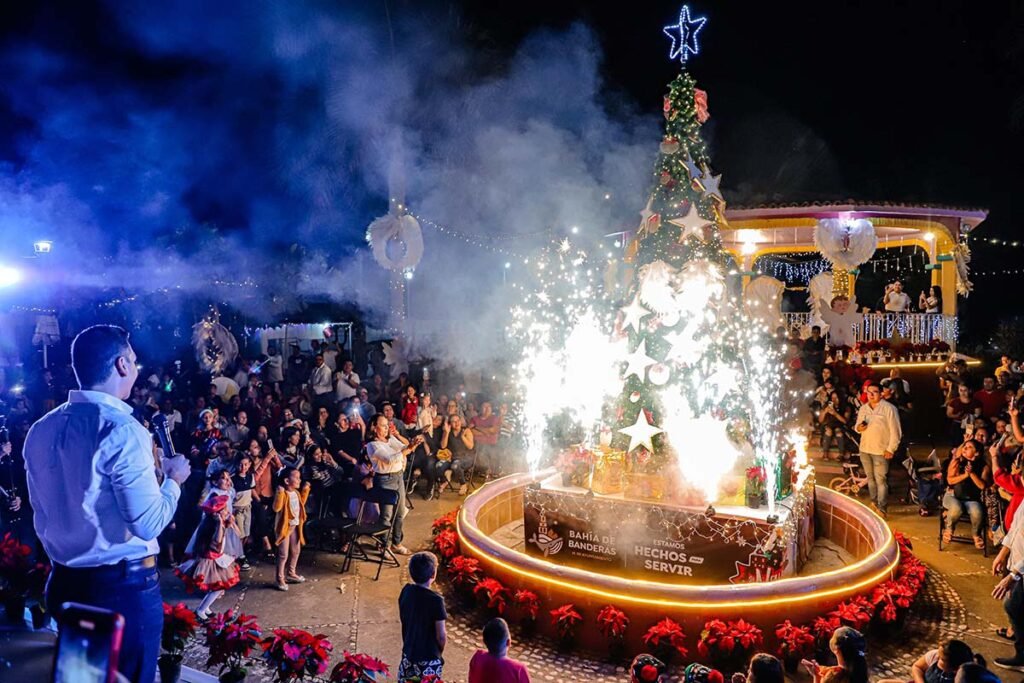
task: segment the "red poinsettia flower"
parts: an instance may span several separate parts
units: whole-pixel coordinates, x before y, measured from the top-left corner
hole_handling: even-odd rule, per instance
[[[598,612],[596,619],[602,633],[606,638],[615,639],[619,639],[623,638],[630,621],[625,612],[612,605],[607,605]]]
[[[333,646],[324,634],[315,635],[300,629],[275,629],[272,636],[265,638],[260,645],[264,651],[263,656],[279,681],[301,680],[307,676],[319,676],[326,671],[330,653]]]
[[[782,658],[799,657],[809,657],[814,650],[815,644],[815,636],[808,627],[794,625],[788,620],[776,626],[775,633],[778,644],[777,654]]]
[[[755,625],[742,619],[728,622],[729,634],[738,644],[743,649],[749,651],[759,647],[763,644],[763,631]]]
[[[173,606],[167,603],[163,603],[163,627],[161,641],[162,648],[170,654],[180,654],[189,640],[194,637],[198,625],[195,613],[183,603],[178,603]]]
[[[513,599],[516,605],[523,615],[525,617],[532,621],[536,619],[539,613],[540,605],[539,599],[536,593],[525,589],[520,589],[515,592]]]
[[[434,536],[433,542],[434,548],[442,559],[446,561],[454,557],[458,552],[459,547],[458,538],[456,531],[452,529],[443,529]]]
[[[486,602],[487,608],[495,611],[499,616],[504,614],[506,608],[509,591],[505,586],[495,579],[491,578],[484,578],[479,581],[473,589],[474,595],[483,597]]]
[[[261,645],[262,632],[255,616],[229,611],[213,615],[206,625],[206,642],[209,652],[207,667],[221,666],[222,670],[241,667],[244,660],[250,656],[255,649]],[[296,650],[291,656],[298,659],[302,654],[301,649],[296,645]]]
[[[456,508],[456,509],[434,520],[432,524],[432,533],[435,535],[444,530],[454,530],[456,526],[456,520],[460,508]]]
[[[701,657],[706,659],[715,654],[731,654],[735,647],[735,640],[730,633],[728,625],[722,620],[713,619],[706,622],[697,645],[698,652]]]
[[[21,542],[8,531],[0,542],[0,577],[10,580],[20,574],[28,572],[31,568],[32,564],[29,559],[32,551],[30,547]]]
[[[679,657],[685,659],[688,653],[687,649],[684,645],[686,635],[679,623],[669,618],[665,618],[649,628],[643,638],[643,642],[651,648],[668,650],[678,653]]]
[[[841,625],[840,620],[831,613],[825,617],[819,617],[814,619],[811,626],[811,630],[818,642],[823,644],[828,642],[834,633]]]
[[[470,558],[462,555],[458,555],[453,557],[449,563],[447,571],[450,579],[453,586],[460,589],[469,589],[477,583],[482,573],[479,561],[474,558]]]
[[[378,674],[386,677],[389,672],[389,667],[381,660],[366,654],[345,652],[344,651],[342,661],[337,664],[331,672],[329,679],[329,683],[371,683],[377,680]],[[423,683],[431,679],[435,683],[442,683],[437,676],[429,676],[422,679]]]
[[[573,603],[568,603],[550,611],[550,616],[553,624],[556,628],[561,638],[565,639],[571,637],[575,632],[582,620],[581,614],[577,611]]]

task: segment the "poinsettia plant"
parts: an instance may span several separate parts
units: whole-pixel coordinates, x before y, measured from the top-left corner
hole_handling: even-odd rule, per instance
[[[304,680],[306,676],[319,676],[326,671],[330,654],[334,647],[324,634],[315,635],[300,629],[275,629],[272,636],[265,638],[261,644],[264,659],[275,673],[277,682]]]
[[[676,655],[681,659],[685,659],[689,650],[684,646],[686,635],[680,624],[669,618],[665,618],[650,627],[643,637],[643,642],[661,654],[663,659],[670,660]]]
[[[389,667],[381,660],[366,654],[345,651],[340,662],[332,670],[329,679],[330,683],[374,683],[380,678],[386,678],[389,672]],[[432,680],[441,683],[437,676],[429,677],[420,678],[422,683]],[[411,681],[415,679],[406,679]]]
[[[7,532],[0,542],[0,593],[6,598],[34,599],[42,603],[46,584],[51,567],[48,563],[35,562],[31,559],[32,551],[31,547],[19,541],[12,533]]]
[[[167,657],[180,660],[185,647],[190,640],[195,636],[198,624],[195,612],[182,603],[175,604],[163,603],[163,626],[161,638],[161,646]]]
[[[582,615],[577,611],[573,603],[567,603],[549,612],[552,623],[555,627],[561,640],[567,640],[572,638],[575,634],[582,620]]]
[[[703,658],[708,659],[714,654],[720,654],[731,655],[735,647],[735,640],[729,632],[728,624],[721,620],[714,619],[706,622],[697,645],[698,654]]]
[[[728,631],[729,635],[734,641],[737,655],[744,659],[762,646],[764,641],[762,630],[755,625],[742,619],[728,622]]]
[[[818,649],[822,649],[826,648],[834,633],[841,625],[840,621],[837,617],[830,613],[824,617],[819,617],[815,618],[811,625],[811,631],[816,640],[816,645]]]
[[[451,560],[454,556],[458,554],[458,537],[456,532],[452,529],[443,529],[436,534],[433,539],[433,545],[439,556],[446,562]]]
[[[483,600],[487,608],[495,613],[499,616],[503,615],[507,606],[509,591],[502,583],[495,579],[491,578],[485,578],[478,581],[473,590],[474,594]]]
[[[764,493],[766,489],[767,473],[764,467],[760,466],[753,466],[746,469],[746,492],[750,495],[760,495]]]
[[[629,618],[624,611],[612,605],[607,605],[598,612],[596,619],[602,634],[608,639],[620,641],[624,638],[626,630],[630,622]]]
[[[219,666],[222,678],[227,672],[227,678],[233,680],[243,680],[247,671],[242,663],[261,645],[262,631],[255,616],[229,610],[223,613],[214,614],[206,624],[206,643],[209,650],[208,667]]]
[[[839,604],[829,615],[837,618],[842,625],[846,625],[858,630],[863,630],[870,622],[873,616],[873,606],[863,595],[857,595],[850,599]]]
[[[463,590],[471,590],[480,579],[482,572],[479,560],[461,555],[456,555],[450,561],[447,569],[449,578],[452,584],[456,589]]]
[[[775,627],[775,634],[777,642],[777,653],[780,658],[784,659],[805,658],[810,656],[814,653],[816,639],[810,628],[805,626],[794,625],[788,619]]]
[[[434,520],[432,524],[432,533],[436,535],[444,530],[455,530],[457,517],[460,508],[456,508],[456,509]]]
[[[521,615],[523,620],[532,622],[536,620],[540,610],[540,603],[539,598],[535,592],[524,589],[520,589],[514,592],[513,600]]]

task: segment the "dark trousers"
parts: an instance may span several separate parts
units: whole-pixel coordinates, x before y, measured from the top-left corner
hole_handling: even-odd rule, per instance
[[[158,572],[155,567],[129,572],[121,565],[84,569],[70,569],[55,564],[46,588],[46,603],[49,611],[54,614],[64,602],[75,602],[110,610],[123,616],[125,623],[117,668],[127,679],[136,683],[152,683],[155,677],[163,624],[163,611]]]
[[[393,524],[392,542],[397,545],[401,544],[404,538],[403,528],[406,511],[406,487],[404,477],[402,472],[387,474],[375,474],[373,487],[398,491],[398,506],[385,505],[381,505],[381,522],[385,524]]]
[[[1017,656],[1024,656],[1024,586],[1022,581],[1015,581],[1012,589],[1008,595],[1004,600],[1003,607],[1014,630],[1014,642],[1015,652]]]

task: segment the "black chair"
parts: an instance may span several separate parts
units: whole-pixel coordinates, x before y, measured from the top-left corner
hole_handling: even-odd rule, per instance
[[[315,518],[309,520],[305,527],[305,535],[311,549],[338,554],[344,554],[344,542],[349,528],[355,524],[356,520],[350,517],[329,514],[333,508],[340,508],[334,502],[337,496],[342,496],[343,485],[339,484],[328,490],[321,490],[317,500],[317,514]]]
[[[358,501],[358,510],[354,523],[347,528],[349,544],[341,570],[342,574],[348,571],[354,559],[377,563],[377,570],[374,580],[378,580],[385,561],[389,566],[400,567],[400,563],[390,548],[394,522],[403,511],[398,509],[399,491],[374,487],[368,490],[354,491],[352,498]],[[366,521],[367,504],[377,504],[382,511],[386,504],[395,508],[391,524],[385,524],[379,520],[372,522]]]

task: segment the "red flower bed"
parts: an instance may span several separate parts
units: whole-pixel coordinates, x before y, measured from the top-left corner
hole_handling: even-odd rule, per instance
[[[436,535],[444,530],[455,530],[457,517],[460,508],[456,508],[456,509],[434,520],[432,524],[432,533]]]
[[[513,600],[524,620],[535,621],[540,611],[540,604],[538,595],[532,591],[521,589],[514,593]]]
[[[454,587],[461,590],[470,590],[480,580],[482,573],[479,560],[461,555],[457,555],[452,558],[447,569],[449,578]]]
[[[809,627],[794,625],[788,620],[776,626],[775,635],[778,643],[776,652],[780,658],[784,659],[804,658],[808,657],[814,652],[816,639]]]
[[[459,547],[457,533],[452,529],[444,529],[436,533],[433,539],[433,544],[434,548],[443,561],[447,562],[457,555]]]

